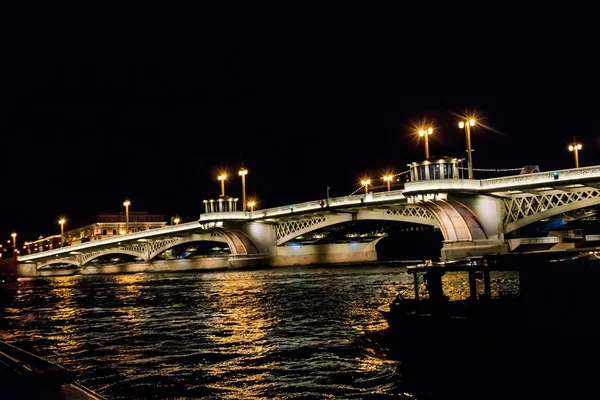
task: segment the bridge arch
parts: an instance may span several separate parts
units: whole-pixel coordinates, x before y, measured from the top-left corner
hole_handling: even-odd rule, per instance
[[[105,255],[116,254],[114,255],[121,254],[130,255],[143,260],[146,261],[148,260],[142,252],[132,250],[128,250],[120,248],[116,248],[112,249],[107,249],[96,252],[83,255],[82,259],[81,266],[87,265],[91,261]]]
[[[404,222],[435,226],[440,225],[434,214],[427,209],[418,205],[408,205],[403,207],[398,207],[386,209],[380,209],[360,210],[353,213],[333,213],[282,222],[276,226],[277,244],[279,246],[299,236],[330,226],[356,220],[372,220]]]
[[[41,263],[42,264],[37,267],[38,270],[43,269],[49,268],[53,265],[63,264],[72,265],[78,267],[80,267],[80,263],[76,260],[72,259],[56,259],[47,262]]]
[[[504,218],[503,219],[504,232],[508,233],[525,226],[540,220],[572,211],[593,206],[600,204],[600,189],[590,188],[584,188],[581,190],[569,192],[559,191],[554,191],[538,195],[527,195],[513,198],[503,199]]]
[[[489,239],[482,225],[472,210],[460,202],[456,201],[434,200],[420,203],[423,207],[427,208],[435,217],[439,224],[439,226],[445,240],[451,241],[466,240],[482,240]]]
[[[210,241],[215,242],[228,243],[224,237],[221,233],[217,232],[210,233],[208,232],[206,233],[198,234],[194,234],[189,237],[181,238],[176,241],[168,241],[165,245],[154,250],[150,252],[148,256],[148,260],[151,260],[155,258],[159,255],[168,250],[183,244],[194,242]]]

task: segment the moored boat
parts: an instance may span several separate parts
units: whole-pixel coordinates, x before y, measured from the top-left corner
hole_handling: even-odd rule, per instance
[[[600,265],[595,252],[584,252],[575,255],[567,254],[522,255],[515,257],[492,257],[477,259],[470,259],[449,263],[433,263],[411,266],[406,269],[413,277],[412,287],[405,287],[390,304],[379,309],[386,319],[391,330],[396,333],[421,335],[430,333],[461,334],[474,329],[485,329],[486,334],[534,333],[542,330],[546,333],[562,335],[600,335]],[[451,279],[449,275],[461,275],[463,290],[457,294],[458,279]]]

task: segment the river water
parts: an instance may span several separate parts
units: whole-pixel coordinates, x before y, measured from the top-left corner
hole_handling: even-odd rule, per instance
[[[427,343],[397,342],[387,334],[387,324],[376,308],[390,302],[410,277],[403,267],[387,265],[317,266],[254,270],[188,273],[85,276],[21,279],[21,293],[2,312],[0,338],[78,372],[80,382],[109,399],[184,398],[218,399],[399,398],[427,399],[470,394],[473,382],[466,368],[470,365],[476,370],[489,360],[510,359],[511,349],[502,341],[495,341],[496,350],[490,355],[483,348],[485,332],[474,333],[476,353],[467,354],[453,343],[444,345],[450,352],[433,357],[430,353],[416,365],[402,359],[403,349],[425,348]],[[504,375],[494,382],[487,380],[478,398],[489,398],[500,387],[513,394],[517,392],[516,374]],[[459,365],[465,375],[454,374],[450,383],[447,372],[456,370]],[[443,341],[444,332],[435,332],[434,336]],[[513,368],[524,363],[514,358]]]

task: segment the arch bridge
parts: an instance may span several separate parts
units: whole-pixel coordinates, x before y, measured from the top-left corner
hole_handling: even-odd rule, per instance
[[[272,265],[284,265],[317,262],[344,262],[376,259],[375,245],[377,240],[351,248],[337,244],[317,245],[291,249],[286,244],[296,237],[331,226],[351,221],[372,220],[405,222],[439,227],[444,239],[441,259],[452,259],[484,254],[510,251],[504,236],[538,221],[598,205],[600,201],[600,165],[582,168],[518,175],[489,179],[459,179],[417,180],[406,183],[404,189],[317,200],[250,212],[236,211],[202,213],[198,221],[98,240],[18,257],[18,263],[33,265],[37,269],[45,269],[60,264],[83,268],[96,258],[111,254],[125,254],[135,257],[139,262],[152,263],[158,255],[178,245],[196,241],[213,241],[222,243],[229,248],[228,262],[248,259],[252,256]]]

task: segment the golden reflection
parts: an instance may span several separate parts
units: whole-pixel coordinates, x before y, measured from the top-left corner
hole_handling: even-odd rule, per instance
[[[145,274],[128,274],[126,275],[115,275],[114,280],[116,287],[115,294],[116,298],[120,300],[121,304],[118,310],[126,314],[122,317],[128,325],[128,330],[132,332],[138,333],[140,329],[140,324],[148,318],[142,318],[142,308],[135,302],[142,294],[141,286],[148,281],[149,277]]]
[[[76,287],[80,279],[79,277],[56,277],[49,281],[50,292],[56,299],[53,309],[54,312],[49,313],[48,317],[51,322],[55,332],[52,333],[52,338],[56,340],[56,346],[63,351],[70,351],[82,346],[76,335],[78,331],[77,322],[81,313],[81,309],[79,305],[75,303],[74,299],[78,291]]]
[[[281,322],[279,317],[270,313],[268,301],[264,297],[264,289],[260,287],[262,283],[252,279],[253,275],[249,274],[220,273],[215,275],[210,290],[212,307],[219,311],[211,314],[206,323],[211,329],[211,333],[206,336],[207,340],[213,343],[212,347],[218,352],[224,354],[234,354],[259,358],[264,357],[271,353],[276,346],[267,345],[267,338],[271,333],[272,328]],[[269,366],[263,362],[254,366],[232,364],[228,366],[228,371],[236,371],[245,372],[249,384],[244,391],[245,397],[252,395],[259,395],[271,385],[272,378],[268,372],[263,372],[266,366],[268,371],[275,363]],[[205,372],[210,375],[219,376],[223,374],[223,366],[217,369],[208,368]],[[227,382],[217,382],[208,386],[215,389],[229,387]],[[257,374],[247,373],[251,369],[257,369]]]
[[[223,311],[216,315],[210,325],[225,334],[219,335],[212,335],[208,337],[217,345],[228,345],[234,342],[241,345],[236,351],[242,350],[244,354],[262,354],[269,350],[261,345],[261,340],[265,338],[270,328],[279,322],[279,318],[274,316],[267,320],[265,313],[266,309],[260,298],[256,294],[260,292],[256,289],[257,283],[250,279],[237,279],[230,274],[218,274],[211,290],[218,295],[216,308]]]

